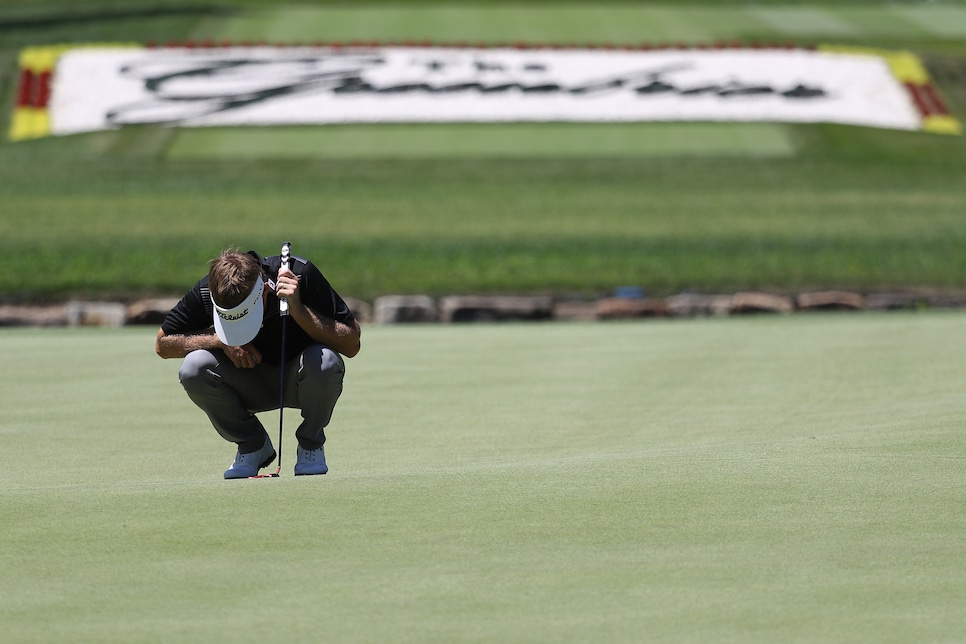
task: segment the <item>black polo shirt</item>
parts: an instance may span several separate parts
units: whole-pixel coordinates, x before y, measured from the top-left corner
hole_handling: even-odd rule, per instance
[[[353,326],[355,318],[346,304],[314,264],[303,258],[291,256],[289,267],[299,278],[299,293],[301,302],[319,315]],[[209,331],[213,332],[213,305],[206,275],[195,285],[167,315],[160,328],[167,335],[185,335]],[[280,364],[282,319],[279,313],[279,301],[275,294],[275,285],[281,263],[280,255],[260,258],[254,251],[249,251],[259,262],[271,288],[268,296],[262,326],[252,343],[261,353],[266,364]],[[297,323],[286,321],[286,362],[301,353],[305,348],[316,343]]]

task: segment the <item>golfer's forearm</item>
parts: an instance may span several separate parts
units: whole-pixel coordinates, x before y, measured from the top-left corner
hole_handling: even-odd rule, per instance
[[[316,314],[313,310],[302,305],[297,307],[292,307],[290,313],[294,321],[313,339],[350,358],[359,353],[361,332],[357,321],[351,326]]]
[[[219,348],[223,346],[216,335],[212,333],[185,335],[166,335],[160,331],[156,343],[156,353],[163,358],[183,358],[194,350]]]

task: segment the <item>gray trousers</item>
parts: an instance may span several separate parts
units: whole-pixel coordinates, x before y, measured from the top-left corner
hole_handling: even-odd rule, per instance
[[[261,447],[268,433],[254,413],[279,409],[280,366],[260,364],[252,368],[237,368],[221,350],[197,350],[184,357],[179,373],[180,381],[190,399],[205,412],[218,433],[227,440],[238,444],[241,451],[253,451]],[[296,431],[296,436],[303,449],[318,449],[325,441],[324,428],[328,425],[334,408],[343,388],[344,363],[341,355],[322,345],[312,345],[285,365],[284,407],[300,408],[303,421]]]

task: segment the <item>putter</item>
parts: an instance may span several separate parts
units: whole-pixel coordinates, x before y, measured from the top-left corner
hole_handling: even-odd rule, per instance
[[[275,478],[279,477],[282,465],[282,450],[284,407],[284,395],[285,373],[286,366],[285,361],[286,337],[287,318],[289,314],[289,307],[286,298],[279,298],[279,313],[281,317],[281,350],[280,383],[279,430],[277,454],[278,455],[277,468],[274,473],[258,474],[249,478]],[[280,268],[289,268],[291,242],[283,242],[280,255],[281,263]]]

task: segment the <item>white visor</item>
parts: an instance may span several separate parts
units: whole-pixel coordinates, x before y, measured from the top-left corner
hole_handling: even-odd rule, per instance
[[[213,320],[215,330],[219,339],[227,346],[241,346],[250,343],[260,330],[263,318],[264,308],[262,301],[264,282],[262,277],[258,277],[253,289],[243,302],[232,308],[226,309],[219,306],[213,300],[214,310]]]

